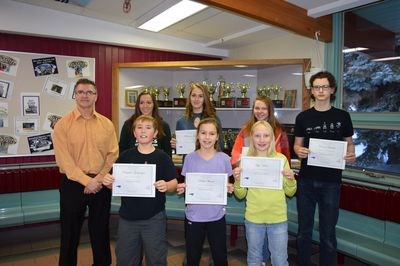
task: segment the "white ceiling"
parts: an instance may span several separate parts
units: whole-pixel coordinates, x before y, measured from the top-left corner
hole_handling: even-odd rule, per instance
[[[233,49],[264,41],[273,38],[277,38],[283,35],[292,34],[282,29],[276,28],[252,19],[247,18],[222,10],[215,8],[209,7],[204,10],[159,32],[165,35],[196,42],[208,47],[222,49]],[[131,0],[131,11],[125,14],[122,7],[125,0],[69,0],[69,3],[63,3],[53,0],[12,0],[43,7],[60,11],[107,21],[135,28],[142,23],[177,2],[179,0]],[[376,0],[285,0],[288,2],[308,10],[314,17],[327,14],[371,2]]]

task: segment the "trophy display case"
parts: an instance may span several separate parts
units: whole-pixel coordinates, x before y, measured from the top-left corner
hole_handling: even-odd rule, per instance
[[[275,103],[275,114],[281,123],[288,124],[293,124],[296,116],[300,111],[309,107],[309,96],[306,90],[303,73],[307,71],[306,67],[310,65],[310,59],[263,59],[261,60],[236,60],[232,61],[224,60],[200,61],[149,62],[145,63],[122,63],[113,65],[113,81],[112,121],[119,133],[125,120],[133,114],[135,108],[125,105],[125,88],[131,87],[150,89],[157,99],[161,116],[170,125],[171,133],[175,131],[176,122],[183,113],[191,83],[199,83],[205,86],[209,93],[210,99],[217,109],[217,114],[221,121],[223,129],[239,129],[247,120],[251,114],[252,101],[259,95],[270,97]],[[290,99],[286,91],[290,91]],[[282,105],[284,101],[289,104]]]

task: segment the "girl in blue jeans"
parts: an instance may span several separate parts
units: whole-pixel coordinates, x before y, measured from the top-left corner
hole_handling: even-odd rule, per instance
[[[275,148],[274,131],[268,122],[264,121],[258,121],[252,126],[250,134],[250,144],[248,152],[245,156],[277,158],[283,160],[283,168],[282,173],[283,177],[282,188],[246,188],[240,186],[241,167],[236,167],[233,171],[233,175],[235,179],[234,188],[234,194],[240,199],[246,198],[245,223],[246,235],[248,247],[247,258],[247,265],[252,266],[258,266],[262,264],[263,260],[263,244],[266,238],[268,238],[268,246],[271,256],[271,261],[274,266],[288,265],[288,256],[287,252],[288,238],[287,211],[286,196],[294,196],[297,187],[294,173],[290,168],[286,157],[282,154],[276,152]]]

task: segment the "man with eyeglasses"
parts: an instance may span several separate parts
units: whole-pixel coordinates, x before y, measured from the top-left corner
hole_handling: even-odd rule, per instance
[[[76,108],[57,122],[54,128],[54,144],[56,161],[62,176],[60,187],[60,204],[61,238],[59,265],[77,265],[77,250],[79,243],[81,228],[85,218],[86,209],[89,208],[88,217],[88,224],[93,256],[93,265],[111,265],[111,255],[109,235],[109,221],[111,201],[111,191],[107,188],[102,186],[102,179],[110,170],[118,155],[118,144],[114,126],[109,119],[95,111],[95,103],[97,99],[97,92],[95,83],[88,79],[79,79],[74,88]]]
[[[338,219],[342,170],[333,168],[325,167],[311,166],[306,163],[310,152],[309,145],[310,138],[333,140],[347,142],[347,150],[344,160],[348,163],[355,161],[355,152],[354,145],[352,140],[353,130],[352,122],[349,113],[343,110],[334,107],[330,104],[335,98],[337,87],[335,79],[331,73],[323,71],[315,74],[310,79],[311,88],[310,89],[311,97],[315,102],[313,107],[300,113],[296,118],[295,127],[295,136],[294,151],[301,160],[301,166],[299,174],[297,189],[298,232],[297,239],[297,258],[299,266],[307,266],[311,265],[311,255],[312,235],[314,223],[314,217],[316,205],[318,205],[319,221],[320,246],[319,265],[329,266],[336,265],[337,247],[335,228]]]

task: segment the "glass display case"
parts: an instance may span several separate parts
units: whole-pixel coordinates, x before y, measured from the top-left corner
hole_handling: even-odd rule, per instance
[[[275,108],[277,117],[282,124],[293,124],[298,112],[309,107],[309,98],[304,81],[304,73],[310,64],[310,59],[265,59],[261,60],[236,60],[232,61],[224,60],[202,61],[181,61],[114,64],[113,69],[113,81],[112,120],[119,133],[124,121],[130,117],[134,110],[132,99],[125,99],[127,90],[134,95],[133,91],[151,90],[156,93],[160,106],[171,106],[173,107],[160,107],[160,112],[162,116],[169,124],[172,132],[174,132],[176,122],[183,113],[184,107],[173,106],[172,100],[187,98],[190,82],[198,82],[208,85],[210,92],[214,92],[213,99],[217,106],[217,114],[221,120],[223,128],[239,128],[250,117],[252,101],[261,93],[267,93],[268,89],[279,87],[278,92],[274,88],[273,100],[281,100],[281,103],[288,102],[288,106],[284,105],[280,108]],[[229,107],[219,104],[227,99],[235,101]],[[228,96],[223,89],[230,85]],[[285,95],[291,95],[291,100],[285,101]],[[248,106],[236,104],[248,101]],[[187,89],[182,89],[183,85]]]

